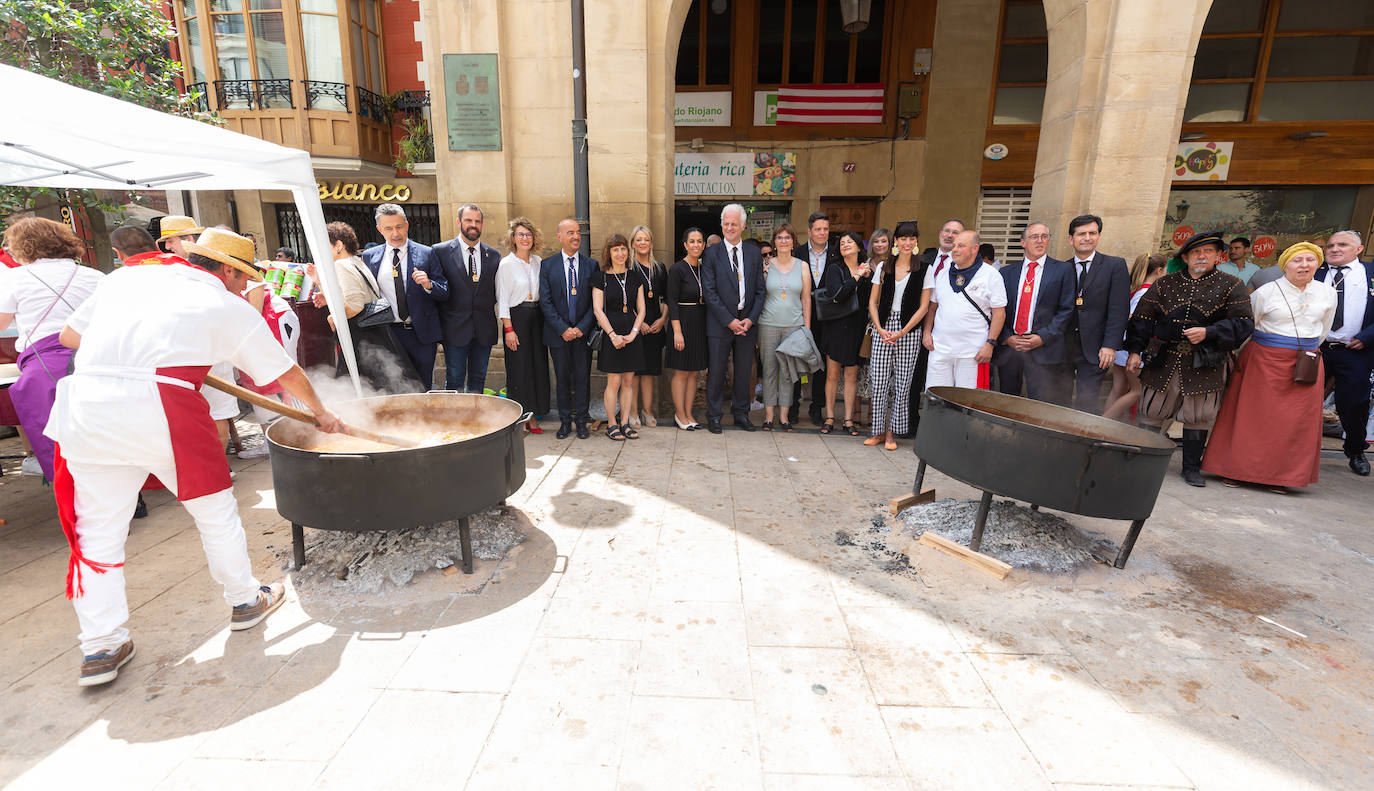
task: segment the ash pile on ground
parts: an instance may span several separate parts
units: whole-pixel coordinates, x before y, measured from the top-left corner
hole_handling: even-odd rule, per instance
[[[905,553],[891,549],[886,542],[891,530],[882,516],[874,516],[864,530],[853,533],[841,530],[836,532],[834,541],[837,545],[847,547],[856,547],[880,569],[892,575],[916,580],[918,575]]]
[[[461,564],[462,554],[458,521],[448,521],[432,526],[401,530],[353,533],[340,531],[307,530],[306,566],[292,573],[295,588],[313,587],[321,591],[354,594],[368,594],[405,586],[425,570],[438,570]],[[471,516],[470,529],[474,557],[484,560],[498,560],[526,537],[517,526],[516,516],[509,507],[499,506]],[[288,545],[281,553],[284,567],[290,568],[291,550]]]
[[[1064,573],[1094,560],[1094,554],[1102,554],[1107,547],[1106,543],[1088,537],[1058,515],[1041,511],[1033,511],[1012,501],[992,502],[984,531],[980,551],[1016,567],[1039,572]],[[929,530],[963,545],[969,545],[979,504],[977,500],[957,500],[946,498],[927,504],[914,506],[899,513],[897,518],[901,533],[915,539]]]

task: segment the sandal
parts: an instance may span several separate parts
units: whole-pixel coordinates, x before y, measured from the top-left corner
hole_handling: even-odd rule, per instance
[[[825,419],[820,429],[820,433],[823,435],[828,435],[834,430],[835,424],[835,419],[832,417]]]
[[[894,451],[898,449],[898,445],[895,439],[886,442],[883,448],[887,451]]]
[[[883,443],[884,439],[883,435],[874,435],[863,441],[864,446],[875,446]]]
[[[861,433],[854,424],[852,420],[845,420],[842,428],[844,428],[850,436],[855,437],[861,436]]]
[[[779,423],[781,430],[785,432],[791,433],[794,429],[793,424],[784,421]]]
[[[631,426],[627,425],[622,427],[622,431],[626,439],[634,440],[639,438],[639,432]]]
[[[613,424],[608,424],[606,432],[608,438],[615,441],[624,441],[626,437],[620,426]]]
[[[774,422],[770,420],[762,422],[762,429],[765,431],[774,431]]]

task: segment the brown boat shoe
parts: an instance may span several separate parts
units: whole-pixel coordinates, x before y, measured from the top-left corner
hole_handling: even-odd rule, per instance
[[[257,625],[285,601],[285,591],[283,583],[279,582],[260,586],[257,600],[253,603],[235,606],[232,610],[230,629],[236,631],[249,629]]]
[[[129,639],[117,648],[84,657],[78,682],[79,686],[85,687],[101,685],[111,682],[117,677],[119,669],[125,664],[130,661],[134,654],[134,643]]]

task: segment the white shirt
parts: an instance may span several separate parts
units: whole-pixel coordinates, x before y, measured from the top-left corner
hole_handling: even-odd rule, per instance
[[[936,256],[930,267],[927,268],[923,283],[923,289],[932,289],[934,286],[934,280],[937,269],[943,276],[949,267],[953,265],[951,252],[945,251],[937,251]]]
[[[1095,253],[1086,260],[1086,261],[1078,258],[1076,253],[1072,260],[1072,264],[1074,268],[1074,274],[1077,279],[1081,270],[1084,280],[1091,268],[1093,258],[1095,258]]]
[[[528,265],[512,252],[501,260],[497,271],[495,284],[499,318],[510,319],[510,308],[526,301],[537,301],[539,297],[540,256],[531,253]],[[566,257],[563,262],[566,267]]]
[[[0,313],[15,314],[14,325],[17,331],[16,352],[23,352],[30,343],[60,332],[73,312],[92,294],[104,276],[102,272],[90,267],[82,266],[69,259],[40,259],[30,264],[16,268],[0,270]],[[62,293],[62,299],[58,300],[58,293]]]
[[[383,251],[376,278],[380,293],[389,301],[394,321],[401,322],[396,294],[396,283],[392,273],[392,262],[395,251],[399,251],[399,266],[402,283],[407,282],[409,277],[408,264],[408,245],[400,247],[394,247],[387,245]]]
[[[905,290],[911,281],[911,270],[910,267],[906,276],[894,282],[894,289],[892,307],[899,315]],[[875,263],[873,279],[873,287],[877,288],[881,285],[883,277],[883,268],[880,263]],[[914,256],[912,260],[913,265],[918,263]],[[897,264],[894,259],[894,271]],[[887,317],[879,316],[885,321]]]
[[[153,375],[158,368],[178,366],[210,366],[223,361],[243,371],[259,383],[272,382],[294,365],[259,313],[242,297],[228,292],[216,276],[188,265],[167,265],[120,268],[103,279],[91,297],[68,319],[67,325],[82,335],[74,375],[59,380],[55,404],[45,434],[60,443],[65,457],[90,463],[152,467],[174,466],[168,424]]]
[[[935,314],[932,332],[934,351],[947,357],[970,358],[975,357],[991,336],[990,325],[963,294],[954,291],[947,268],[939,277],[934,278],[934,288],[931,299],[940,306]],[[969,282],[964,286],[964,292],[991,318],[991,309],[1006,306],[1007,298],[1003,281],[997,270],[990,266],[980,265]]]
[[[1045,265],[1046,255],[1034,260],[1036,264],[1032,278],[1032,292],[1028,310],[1030,315],[1026,317],[1026,329],[1030,333],[1034,318],[1034,313],[1038,303],[1039,292]],[[1019,325],[1016,321],[1019,317],[1019,309],[1021,298],[1021,290],[1025,288],[1026,266],[1032,259],[1024,259],[1018,271],[1016,280],[1017,286],[1017,292],[1008,296],[1009,303],[1013,308],[1007,318],[1013,331]]]
[[[1331,266],[1323,282],[1333,288],[1338,273],[1345,272],[1343,318],[1343,325],[1339,327],[1332,327],[1326,340],[1347,343],[1361,330],[1369,295],[1367,285],[1367,275],[1363,264],[1358,261],[1353,261],[1344,267]]]
[[[1250,295],[1256,330],[1292,338],[1325,338],[1330,331],[1336,307],[1336,292],[1331,286],[1315,280],[1301,290],[1289,282],[1286,277],[1263,285]]]
[[[741,242],[731,243],[727,241],[721,242],[725,247],[725,253],[728,264],[734,261],[738,261],[739,272],[736,278],[738,287],[739,300],[737,306],[737,310],[743,310],[745,299],[744,262],[744,255]],[[732,255],[738,257],[732,259]]]
[[[818,287],[823,274],[829,251],[828,245],[817,252],[808,242],[807,246],[809,258],[809,262],[813,284],[813,288]]]

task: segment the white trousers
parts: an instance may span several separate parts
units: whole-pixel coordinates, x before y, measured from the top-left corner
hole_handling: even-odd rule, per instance
[[[926,382],[926,387],[945,386],[954,386],[968,388],[976,388],[978,363],[974,357],[963,358],[947,356],[933,350],[929,355]]]
[[[68,466],[74,482],[78,540],[82,554],[90,560],[105,563],[125,562],[125,545],[140,489],[150,472],[170,487],[176,486],[174,469],[149,469],[69,461]],[[253,573],[232,487],[219,492],[183,502],[199,530],[211,577],[224,586],[224,599],[231,607],[256,601],[260,584]],[[81,631],[79,637],[83,654],[90,655],[116,648],[130,638],[126,625],[129,615],[123,567],[110,569],[102,574],[82,564],[80,578],[85,593],[73,600]]]

